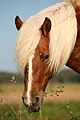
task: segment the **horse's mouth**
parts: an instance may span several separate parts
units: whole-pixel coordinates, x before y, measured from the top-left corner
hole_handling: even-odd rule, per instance
[[[29,106],[27,108],[29,109],[27,109],[29,113],[34,112],[39,112],[39,111],[41,108],[41,104],[40,103],[42,102],[37,102],[39,103],[33,103]]]
[[[28,105],[27,100],[27,98],[22,97],[23,102],[27,109],[29,113],[35,112],[39,112],[39,110],[40,110],[42,105],[42,101],[39,96],[35,96],[37,97],[34,97],[30,104],[31,105]]]
[[[28,112],[30,113],[35,112],[39,112],[40,108],[39,106],[33,106],[35,107],[31,106],[29,107],[28,108]]]

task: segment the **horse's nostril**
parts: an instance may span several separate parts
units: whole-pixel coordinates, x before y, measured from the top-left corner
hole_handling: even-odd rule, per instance
[[[39,97],[37,95],[36,100],[37,104],[39,101]]]
[[[22,100],[24,100],[24,97],[22,95]]]
[[[38,96],[37,95],[34,99],[34,103],[37,104],[40,102],[40,97]]]
[[[22,100],[25,106],[28,107],[27,103],[27,99],[22,96]]]

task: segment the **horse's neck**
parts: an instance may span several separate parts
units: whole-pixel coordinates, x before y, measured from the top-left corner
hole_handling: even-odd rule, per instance
[[[80,73],[80,39],[78,39],[75,46],[73,51],[69,59],[70,60],[68,60],[66,65],[77,72]]]
[[[80,9],[79,7],[79,11],[75,12],[77,13],[77,17],[76,15],[78,24],[78,29],[77,40],[75,46],[71,55],[66,65],[74,70],[79,73],[80,73]]]

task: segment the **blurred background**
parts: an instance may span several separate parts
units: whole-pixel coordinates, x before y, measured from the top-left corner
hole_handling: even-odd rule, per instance
[[[51,5],[52,5],[61,1],[62,0],[23,0],[25,1],[19,0],[13,0],[15,1],[10,0],[4,1],[6,0],[1,0],[0,3],[0,71],[5,71],[16,72],[15,56],[15,52],[16,40],[18,32],[16,29],[15,24],[15,18],[17,15],[21,17],[20,18],[24,21],[26,21],[28,17],[35,15],[36,13]]]
[[[24,83],[23,85],[24,80],[20,73],[18,71],[15,58],[15,54],[16,40],[18,32],[16,29],[15,24],[15,19],[16,15],[20,16],[20,18],[24,21],[26,21],[27,18],[48,7],[49,6],[62,1],[63,0],[0,0],[0,120],[5,120],[9,119],[14,120],[18,119],[21,120],[33,120],[37,119],[44,120],[63,120],[61,119],[68,120],[79,120],[80,118],[80,75],[75,72],[72,70],[64,66],[62,70],[53,78],[50,80],[46,90],[47,95],[44,98],[44,103],[42,111],[42,115],[41,113],[39,113],[35,115],[33,114],[29,116],[30,115],[26,114],[27,110],[25,108],[22,103],[21,97],[23,93],[22,94],[24,87]]]

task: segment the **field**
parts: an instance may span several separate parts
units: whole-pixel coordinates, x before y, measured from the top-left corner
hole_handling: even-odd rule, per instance
[[[30,113],[32,114],[27,113],[27,109],[25,107],[22,103],[22,102],[21,98],[23,90],[23,85],[21,84],[17,84],[16,82],[12,82],[9,84],[1,84],[0,87],[0,120],[80,120],[80,84],[67,84],[63,85],[63,84],[50,83],[47,88],[44,98],[44,103],[42,108],[40,112],[36,113]]]
[[[12,104],[0,105],[0,120],[80,120],[80,102],[76,102],[62,103],[56,103],[48,102],[44,104],[42,110],[38,113],[30,113],[32,114],[27,113],[27,112],[24,106],[23,106],[19,104]]]

